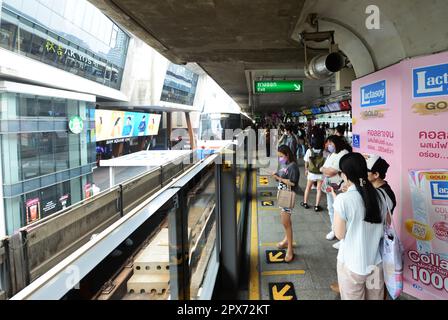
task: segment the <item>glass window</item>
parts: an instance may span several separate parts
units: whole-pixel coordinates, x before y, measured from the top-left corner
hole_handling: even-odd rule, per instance
[[[41,175],[45,175],[50,174],[55,172],[55,164],[54,143],[55,133],[41,133],[39,146],[40,164],[40,171]]]
[[[22,133],[24,134],[19,134],[20,138],[20,146],[19,146],[21,162],[22,172],[22,180],[26,180],[37,177],[41,174],[39,169],[40,165],[39,160],[39,137],[40,133]]]
[[[17,25],[13,23],[9,22],[2,17],[0,20],[0,46],[9,50],[14,51],[15,51],[15,39],[17,31]]]
[[[26,27],[21,23],[19,24],[18,41],[17,45],[18,47],[18,51],[28,56],[31,51],[32,45],[32,39],[33,37],[32,32],[28,31]]]
[[[27,16],[18,16],[4,7],[0,24],[0,46],[13,51],[18,51],[29,57],[88,79],[118,89],[120,88],[124,64],[126,60],[129,38],[120,28],[98,10],[89,4],[82,2],[77,6],[74,1],[53,1],[57,3],[64,2],[56,8],[52,6],[45,6],[37,0],[24,1],[23,7],[21,1],[13,4],[13,8],[20,12],[26,12]],[[66,16],[81,19],[79,24],[74,24],[67,19],[58,14],[64,8]],[[81,10],[84,15],[76,15],[77,10]],[[106,75],[106,66],[110,67]],[[79,47],[73,43],[80,44],[83,48]]]
[[[17,100],[19,115],[21,117],[37,117],[39,114],[39,105],[38,105],[36,97],[31,95],[17,95]]]
[[[50,99],[37,99],[37,103],[40,117],[53,117],[54,115],[52,100]]]
[[[65,170],[69,168],[69,146],[68,133],[66,132],[57,132],[56,134],[55,132],[54,147],[54,158],[56,165],[56,171],[60,171]]]
[[[68,117],[67,110],[67,101],[64,99],[54,98],[53,102],[54,108],[54,116],[57,117],[65,118]]]
[[[27,55],[30,57],[40,61],[41,60],[43,55],[46,42],[46,40],[36,34],[33,34],[31,42],[31,46],[30,51]]]

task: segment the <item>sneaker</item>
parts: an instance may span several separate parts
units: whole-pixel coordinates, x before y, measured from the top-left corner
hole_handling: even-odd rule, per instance
[[[333,249],[334,248],[338,250],[339,250],[340,246],[340,241],[337,242],[332,245]]]
[[[326,239],[330,241],[334,239],[335,237],[335,235],[333,231],[329,232],[326,236]]]

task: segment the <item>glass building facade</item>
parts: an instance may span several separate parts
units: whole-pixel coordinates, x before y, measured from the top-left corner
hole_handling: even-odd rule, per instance
[[[90,102],[20,93],[6,92],[0,92],[0,132],[1,164],[3,191],[3,203],[6,222],[7,234],[11,234],[19,228],[58,211],[89,196],[90,188],[92,181],[92,172],[96,159],[94,131],[95,125],[95,104]],[[78,115],[83,121],[83,130],[79,135],[69,132],[69,120]]]
[[[192,106],[194,102],[199,76],[195,73],[182,66],[173,64],[171,63],[168,68],[165,79],[161,97],[161,101],[163,101],[180,104],[188,105]]]
[[[0,20],[0,47],[7,49],[36,60],[101,84],[118,90],[120,89],[130,37],[121,29],[91,4],[84,0],[2,0],[2,4]]]

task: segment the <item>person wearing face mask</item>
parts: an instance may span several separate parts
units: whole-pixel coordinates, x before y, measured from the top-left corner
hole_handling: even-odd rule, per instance
[[[344,142],[340,136],[333,135],[328,137],[326,143],[327,149],[330,155],[326,160],[321,170],[324,176],[324,182],[322,187],[322,191],[326,193],[327,201],[327,207],[330,219],[331,224],[331,228],[330,232],[326,235],[326,239],[330,241],[334,239],[335,235],[333,230],[334,222],[333,199],[330,190],[330,186],[336,193],[340,193],[343,181],[339,174],[340,170],[339,166],[339,162],[342,157],[349,152],[345,147],[346,146]],[[339,243],[336,243],[332,246],[337,249],[339,248]]]
[[[300,176],[299,168],[296,162],[295,155],[287,145],[281,145],[278,149],[278,153],[279,161],[282,166],[278,172],[272,174],[273,178],[279,181],[278,190],[288,190],[288,187],[297,194],[298,190],[298,184]],[[294,257],[293,246],[293,233],[291,219],[291,215],[293,208],[286,208],[280,207],[281,221],[285,231],[285,235],[282,241],[277,244],[278,249],[287,249],[287,250],[284,262],[288,262],[292,261]]]
[[[284,145],[288,146],[293,153],[296,154],[297,150],[298,140],[297,136],[294,133],[291,125],[288,125],[285,129],[284,134],[280,140],[279,141],[279,146]]]

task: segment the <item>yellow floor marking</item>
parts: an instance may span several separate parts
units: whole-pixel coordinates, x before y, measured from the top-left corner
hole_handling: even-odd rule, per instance
[[[301,275],[305,274],[305,271],[303,270],[284,270],[280,271],[266,271],[261,273],[262,276],[267,276],[284,275],[297,275],[297,274]]]
[[[253,194],[252,203],[251,228],[251,239],[250,262],[250,270],[249,293],[249,300],[259,300],[260,298],[259,282],[258,259],[259,255],[258,238],[258,225],[257,204],[256,181],[256,174],[254,170],[253,175],[252,196]]]
[[[263,243],[259,246],[264,247],[277,247],[277,242],[271,242],[267,243]],[[293,242],[293,247],[296,247],[297,245],[297,243],[295,242]]]

